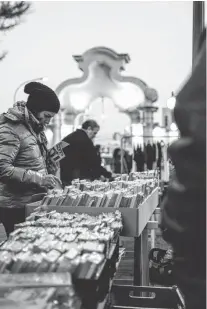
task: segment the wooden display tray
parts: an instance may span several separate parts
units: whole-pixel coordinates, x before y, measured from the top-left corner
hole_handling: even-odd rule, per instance
[[[156,208],[158,204],[158,188],[155,188],[153,191],[139,207],[135,209],[129,208],[111,208],[113,207],[108,208],[100,207],[100,208],[80,206],[75,207],[69,206],[48,206],[49,211],[55,210],[61,213],[66,212],[73,214],[76,213],[85,213],[91,215],[98,215],[104,213],[114,212],[118,210],[122,213],[123,223],[123,230],[121,234],[122,236],[131,237],[139,237],[146,226],[149,220]],[[37,202],[26,205],[26,217],[30,215],[39,205],[40,207],[40,202]]]
[[[133,236],[140,236],[142,232],[146,226],[151,217],[158,205],[159,201],[159,190],[157,187],[152,193],[152,194],[148,196],[146,200],[139,206],[137,216],[137,234]]]

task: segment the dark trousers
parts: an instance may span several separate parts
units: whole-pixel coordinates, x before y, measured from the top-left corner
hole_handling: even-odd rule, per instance
[[[25,208],[14,208],[4,207],[0,207],[0,221],[4,226],[7,236],[8,237],[10,233],[14,231],[14,228],[15,224],[21,223],[25,221]]]

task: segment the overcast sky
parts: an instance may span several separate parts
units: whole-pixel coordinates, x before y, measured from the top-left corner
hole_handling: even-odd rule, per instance
[[[54,89],[65,79],[80,76],[81,72],[78,69],[77,63],[73,60],[72,55],[84,53],[87,49],[97,46],[105,46],[113,49],[119,53],[126,53],[130,54],[131,62],[127,65],[125,74],[133,75],[142,79],[150,86],[157,89],[159,96],[159,105],[164,106],[172,91],[178,89],[179,85],[184,81],[191,69],[192,53],[192,2],[173,1],[165,2],[116,2],[94,1],[54,2],[33,2],[33,11],[27,16],[22,24],[2,38],[1,49],[7,49],[9,53],[5,60],[0,63],[0,79],[1,83],[0,94],[0,112],[6,111],[8,107],[12,105],[14,92],[21,82],[44,75],[49,78],[47,84]],[[21,90],[18,95],[18,99],[25,98]]]

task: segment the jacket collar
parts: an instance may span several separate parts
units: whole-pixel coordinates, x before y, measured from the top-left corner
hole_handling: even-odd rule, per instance
[[[19,123],[23,123],[31,132],[32,134],[36,136],[43,131],[43,127],[41,126],[39,122],[33,114],[28,110],[26,106],[26,102],[22,101],[18,101],[20,102],[15,103],[13,107],[9,109],[6,113],[2,114],[0,118],[0,124],[5,123],[7,119],[13,122]]]

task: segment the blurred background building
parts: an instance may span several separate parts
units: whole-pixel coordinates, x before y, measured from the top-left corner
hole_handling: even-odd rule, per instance
[[[122,140],[124,149],[133,152],[133,146],[162,141],[167,144],[172,142],[178,135],[172,112],[176,99],[175,92],[187,77],[187,73],[191,70],[193,57],[196,52],[196,44],[203,24],[204,14],[204,2],[198,2],[150,2],[107,2],[103,1],[93,2],[55,2],[32,2],[32,12],[26,17],[26,22],[17,27],[3,39],[2,49],[7,48],[10,52],[1,64],[1,86],[0,99],[1,103],[0,112],[6,111],[16,100],[25,99],[23,88],[24,84],[31,80],[39,80],[56,90],[60,98],[61,104],[61,111],[47,131],[48,140],[52,145],[81,125],[83,121],[89,118],[94,118],[99,122],[101,129],[95,143],[100,144],[104,153],[108,155],[112,154],[114,148],[120,147]]]

